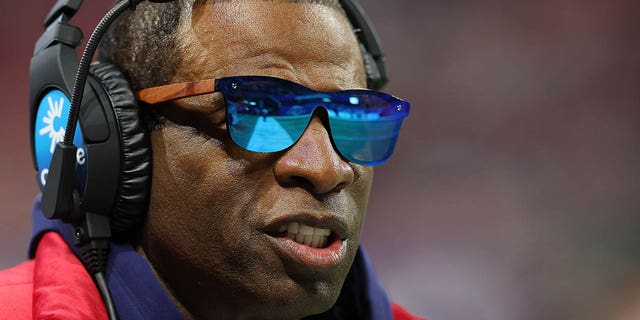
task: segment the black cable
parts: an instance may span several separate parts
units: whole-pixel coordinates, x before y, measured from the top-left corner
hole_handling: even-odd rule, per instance
[[[64,145],[68,146],[72,145],[78,118],[88,72],[89,66],[100,41],[108,28],[117,17],[130,7],[135,8],[135,4],[141,1],[137,0],[132,1],[126,0],[121,0],[113,6],[98,24],[92,33],[83,52],[77,71],[75,79],[72,93],[70,111],[67,123],[64,139]]]
[[[86,268],[93,277],[106,309],[110,320],[117,320],[117,315],[111,294],[106,282],[104,274],[106,269],[107,259],[109,252],[109,242],[108,237],[99,238],[94,235],[93,239],[86,230],[92,226],[80,226],[76,231],[76,245],[79,249]],[[88,219],[85,223],[90,224],[95,220]]]
[[[116,320],[118,319],[115,307],[109,290],[103,272],[98,272],[94,274],[94,279],[101,296],[106,308],[108,316],[110,320]]]
[[[130,8],[135,10],[135,6],[143,0],[121,0],[112,7],[100,21],[92,33],[83,52],[76,74],[71,99],[71,103],[69,115],[67,122],[63,145],[68,146],[72,146],[79,115],[80,108],[88,74],[89,67],[99,43],[109,26],[125,11]],[[114,320],[118,319],[117,313],[104,274],[108,252],[108,238],[106,239],[90,239],[88,243],[81,244],[81,250],[85,262],[89,271],[93,276],[97,287],[105,306],[109,319]]]

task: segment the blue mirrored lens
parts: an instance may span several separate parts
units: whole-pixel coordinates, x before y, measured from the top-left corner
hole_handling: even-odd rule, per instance
[[[350,104],[336,103],[328,103],[324,105],[328,110],[331,133],[335,146],[343,156],[353,162],[368,165],[379,165],[388,159],[392,153],[398,136],[403,119],[407,117],[409,112],[409,104],[394,97],[386,94],[380,93],[372,96],[368,90],[351,90],[340,92],[341,100],[349,100]]]
[[[352,90],[329,93],[318,92],[287,80],[269,77],[255,76],[221,78],[216,81],[216,91],[222,92],[227,104],[227,127],[233,141],[241,147],[254,152],[274,152],[283,150],[293,145],[304,132],[316,107],[324,107],[327,111],[332,140],[338,152],[347,160],[366,165],[376,165],[386,161],[393,151],[402,121],[409,113],[409,103],[384,93],[368,90]]]

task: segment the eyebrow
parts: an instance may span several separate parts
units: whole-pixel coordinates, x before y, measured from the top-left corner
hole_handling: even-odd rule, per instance
[[[148,104],[155,104],[178,99],[211,93],[215,92],[215,79],[205,79],[196,81],[172,84],[148,88],[136,92],[136,98],[140,101],[142,101]]]

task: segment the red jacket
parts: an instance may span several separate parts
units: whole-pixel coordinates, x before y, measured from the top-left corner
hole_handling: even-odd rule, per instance
[[[102,320],[108,319],[104,305],[91,277],[60,235],[53,232],[45,233],[40,242],[34,259],[23,263],[11,269],[0,271],[0,317],[4,319],[20,320],[25,319],[44,319],[85,320],[89,319]],[[424,319],[413,316],[397,305],[392,304],[394,320],[415,320]]]

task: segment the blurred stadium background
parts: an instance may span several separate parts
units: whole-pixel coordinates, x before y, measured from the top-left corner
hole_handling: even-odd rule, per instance
[[[393,298],[415,313],[436,320],[565,320],[640,319],[640,194],[640,2],[628,0],[596,1],[549,0],[425,1],[401,0],[385,1],[361,0],[382,39],[391,80],[386,90],[412,102],[412,115],[406,122],[393,159],[377,169],[363,240],[385,285]],[[0,1],[2,39],[0,88],[4,103],[0,134],[0,268],[10,267],[25,258],[30,226],[30,209],[37,190],[28,147],[28,67],[35,41],[42,31],[42,21],[54,1],[27,0],[18,2]],[[87,1],[74,21],[84,27],[86,37],[112,1]]]

